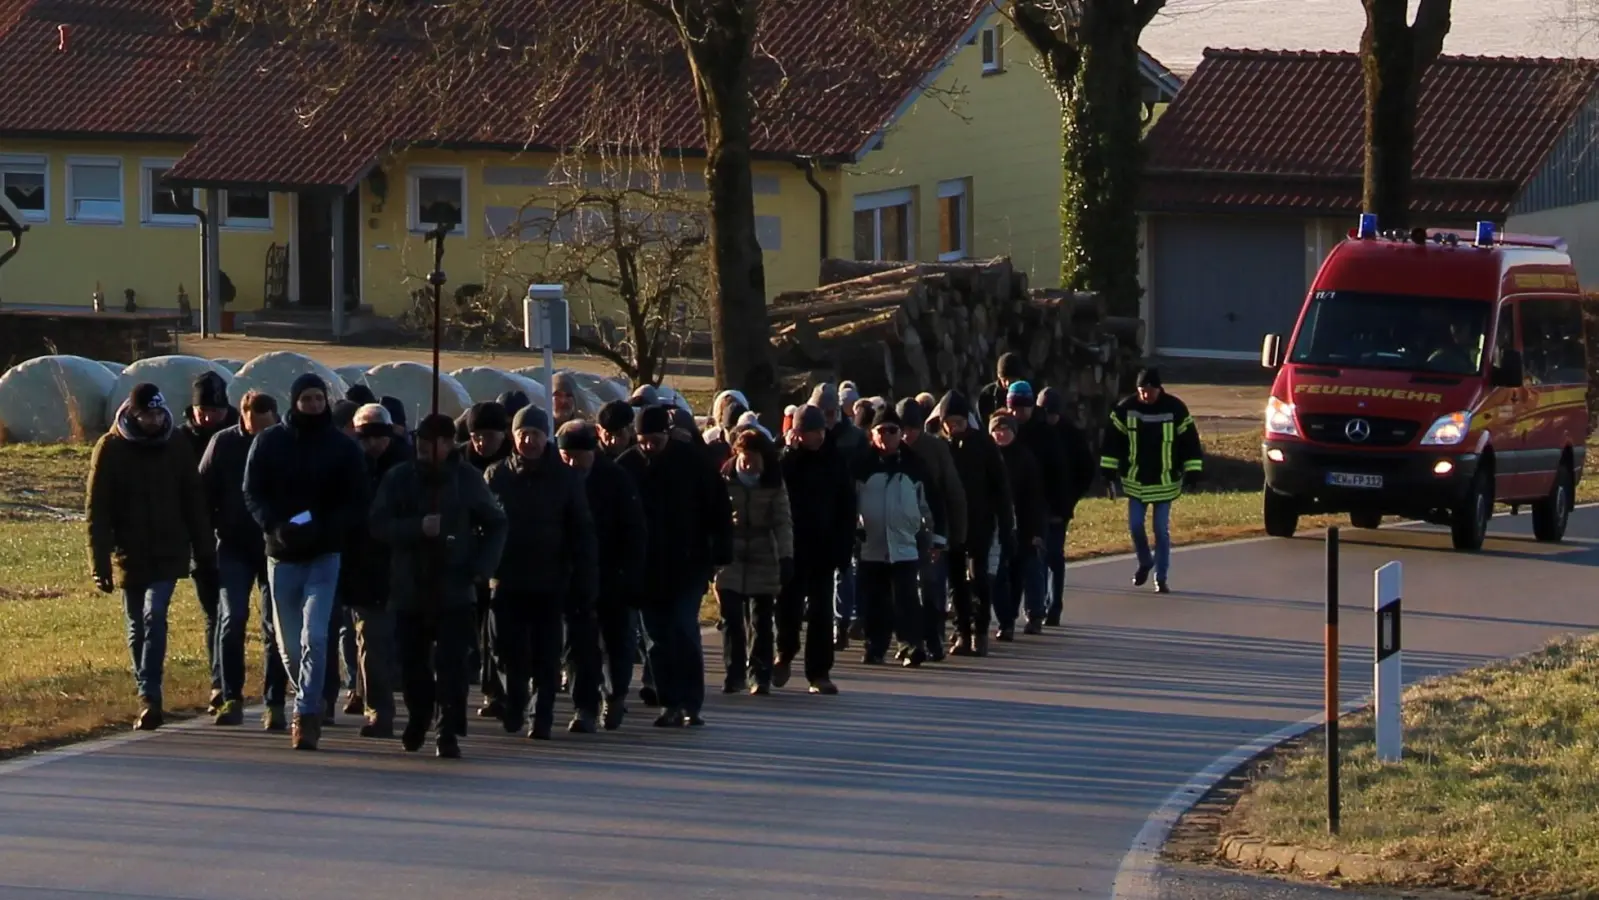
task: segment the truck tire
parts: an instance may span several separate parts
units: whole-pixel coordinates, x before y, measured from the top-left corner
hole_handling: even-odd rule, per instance
[[[1557,471],[1555,482],[1548,496],[1532,503],[1532,522],[1534,537],[1541,542],[1559,543],[1564,537],[1573,503],[1572,472],[1568,465],[1563,463]]]
[[[1375,530],[1379,528],[1383,517],[1380,513],[1366,512],[1351,512],[1350,517],[1351,524],[1354,528]]]
[[[1466,495],[1450,513],[1452,546],[1457,550],[1472,552],[1480,550],[1484,541],[1494,502],[1492,472],[1485,468],[1479,468],[1471,483]]]
[[[1293,538],[1298,526],[1299,510],[1293,499],[1277,493],[1268,487],[1263,490],[1263,516],[1265,531],[1270,537]]]

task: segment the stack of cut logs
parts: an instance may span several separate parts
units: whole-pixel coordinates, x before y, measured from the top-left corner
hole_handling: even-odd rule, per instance
[[[818,290],[779,294],[768,312],[780,367],[810,372],[812,380],[854,380],[864,396],[906,397],[926,390],[938,396],[954,388],[973,400],[983,385],[994,380],[997,359],[1005,352],[1017,352],[1026,360],[1037,389],[1047,385],[1065,392],[1067,408],[1088,431],[1095,447],[1110,405],[1126,390],[1140,356],[1144,325],[1140,319],[1107,316],[1099,294],[1026,287],[1026,273],[1014,269],[1008,257],[983,261],[944,263],[824,260]]]

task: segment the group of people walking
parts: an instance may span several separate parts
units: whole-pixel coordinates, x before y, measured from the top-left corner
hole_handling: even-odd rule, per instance
[[[555,380],[548,413],[517,391],[471,407],[458,421],[435,413],[408,429],[401,403],[358,386],[336,403],[315,374],[296,378],[284,412],[270,394],[252,391],[233,410],[220,377],[202,374],[180,424],[155,384],[137,385],[94,450],[87,499],[92,572],[101,591],[121,589],[140,707],[135,728],[160,728],[168,608],[177,580],[192,577],[205,615],[216,725],[243,725],[246,629],[252,591],[259,592],[266,730],[287,730],[296,749],[314,750],[348,683],[344,712],[361,715],[363,737],[395,737],[397,685],[408,714],[401,745],[417,752],[432,732],[438,757],[457,758],[468,727],[470,683],[479,682],[485,700],[475,716],[539,741],[552,738],[557,694],[570,692],[574,713],[567,730],[583,734],[622,727],[640,650],[644,661],[638,697],[660,727],[702,726],[706,679],[700,608],[710,590],[719,610],[724,692],[763,695],[787,686],[798,668],[811,694],[832,696],[835,655],[860,643],[863,664],[915,667],[956,656],[987,656],[991,645],[1060,624],[1065,594],[1065,549],[1074,509],[1101,473],[1127,494],[1139,565],[1133,581],[1167,591],[1169,505],[1202,469],[1194,419],[1147,369],[1136,393],[1117,406],[1097,461],[1055,389],[1034,390],[1018,357],[1007,354],[974,404],[962,395],[861,399],[851,383],[817,385],[807,404],[786,410],[780,432],[768,431],[736,390],[716,396],[707,427],[647,386],[586,416],[577,412],[571,384]],[[1150,508],[1157,536],[1152,552],[1143,528]]]

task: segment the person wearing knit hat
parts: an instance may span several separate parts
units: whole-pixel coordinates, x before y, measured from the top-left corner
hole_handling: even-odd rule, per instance
[[[847,637],[848,622],[835,632],[840,573],[848,573],[853,584],[852,559],[856,521],[856,496],[847,461],[838,448],[829,442],[826,415],[814,405],[800,406],[793,415],[793,438],[782,454],[781,467],[788,494],[794,534],[794,576],[778,597],[776,655],[771,684],[781,689],[788,681],[804,640],[803,672],[811,694],[833,696],[839,691],[831,679],[837,640]]]
[[[958,656],[987,656],[994,598],[991,577],[1000,557],[1011,559],[1013,518],[1011,489],[1002,455],[985,428],[972,425],[968,400],[957,391],[949,391],[939,403],[940,421],[963,491],[966,515],[965,540],[951,550],[948,566],[956,632],[948,652]]]
[[[347,399],[341,399],[333,403],[332,410],[332,418],[334,427],[353,439],[356,435],[354,424],[354,418],[361,405]]]
[[[635,436],[634,432],[635,410],[626,401],[614,400],[604,404],[597,417],[599,443],[604,453],[613,460],[632,445]]]
[[[1015,536],[1012,551],[1001,559],[993,587],[993,611],[996,622],[995,639],[1004,642],[1014,641],[1016,621],[1025,605],[1028,616],[1028,633],[1036,633],[1031,626],[1041,621],[1044,610],[1044,582],[1042,554],[1049,510],[1044,491],[1042,467],[1033,449],[1023,437],[1025,425],[1015,411],[1001,409],[990,417],[989,431],[1003,458],[1015,521]]]
[[[507,540],[507,518],[479,472],[462,460],[455,441],[455,423],[448,415],[434,413],[423,418],[416,431],[416,459],[398,465],[383,478],[370,510],[370,532],[390,549],[390,606],[395,616],[397,643],[408,721],[400,740],[407,753],[420,750],[430,728],[435,729],[435,754],[443,760],[461,757],[460,738],[465,730],[468,690],[467,663],[473,640],[477,584],[494,576]]]
[[[630,398],[629,402],[631,406],[641,409],[660,405],[659,393],[655,386],[648,384],[644,384],[635,389]]]
[[[903,443],[922,461],[930,482],[929,503],[943,504],[942,517],[947,524],[945,533],[948,548],[953,552],[962,550],[966,541],[967,515],[966,495],[949,446],[940,435],[928,432],[925,426],[929,408],[915,398],[905,398],[895,407],[900,419]],[[919,579],[927,630],[926,647],[929,660],[937,663],[945,657],[948,587],[947,555],[923,555]]]
[[[1046,424],[1055,431],[1066,462],[1065,468],[1060,474],[1068,484],[1064,497],[1065,505],[1062,510],[1052,511],[1046,532],[1044,554],[1049,577],[1048,602],[1044,625],[1053,627],[1061,625],[1067,574],[1065,549],[1069,538],[1069,526],[1075,514],[1076,505],[1092,486],[1097,476],[1097,460],[1092,454],[1085,435],[1069,415],[1065,415],[1066,405],[1063,393],[1055,388],[1046,388],[1038,394],[1038,407]]]
[[[699,607],[716,567],[729,563],[732,552],[732,513],[724,484],[700,448],[669,439],[670,413],[662,407],[647,407],[639,414],[639,442],[617,460],[637,484],[646,519],[648,545],[640,602],[645,630],[651,642],[649,658],[661,711],[655,722],[658,727],[700,726],[705,689],[704,655],[700,637]]]
[[[479,471],[485,471],[491,464],[507,457],[512,450],[506,435],[511,425],[511,416],[497,400],[475,404],[466,411],[466,426],[469,437],[462,449],[466,461]]]
[[[478,472],[484,472],[493,464],[511,455],[513,442],[508,438],[513,418],[497,400],[473,404],[458,419],[457,430],[458,451],[465,462]],[[476,585],[476,639],[472,661],[476,666],[484,702],[477,712],[479,717],[499,719],[503,716],[503,690],[500,670],[496,662],[490,625],[490,590],[486,582]]]
[[[976,411],[979,417],[985,424],[995,411],[1006,406],[1008,388],[1014,382],[1029,378],[1026,360],[1019,353],[1007,352],[999,357],[996,364],[996,380],[982,388],[977,398]]]
[[[519,390],[507,390],[499,395],[496,400],[505,410],[507,417],[507,422],[522,408],[530,404],[531,400],[526,392]]]
[[[349,386],[345,393],[345,398],[361,406],[378,402],[378,398],[368,385],[361,383],[356,383]]]
[[[190,575],[190,560],[209,571],[216,570],[216,537],[211,528],[208,505],[189,441],[174,438],[173,416],[159,388],[150,382],[136,385],[115,413],[113,427],[96,442],[91,459],[87,490],[89,549],[95,586],[105,594],[121,584],[128,644],[140,706],[134,727],[144,731],[159,728],[164,722],[164,669],[167,641],[167,611],[177,580]]]
[[[1030,409],[1035,406],[1035,396],[1031,384],[1026,381],[1019,380],[1013,382],[1008,386],[1005,397],[1005,408],[1012,410]]]
[[[1016,438],[1028,451],[1036,462],[1047,510],[1045,529],[1039,536],[1037,549],[1026,546],[1018,547],[1016,556],[1025,588],[1026,634],[1042,633],[1049,604],[1045,586],[1045,560],[1051,556],[1049,545],[1051,533],[1059,534],[1064,544],[1064,522],[1069,518],[1079,492],[1070,468],[1071,462],[1058,429],[1048,423],[1045,415],[1038,410],[1032,385],[1025,381],[1012,381],[1007,393],[1007,406],[1015,421]],[[1000,625],[1005,626],[1006,621],[1002,616]]]
[[[190,405],[185,408],[180,432],[190,445],[192,456],[197,463],[203,458],[209,444],[215,435],[239,423],[239,414],[229,402],[227,382],[217,371],[207,370],[196,377],[192,385]],[[204,618],[208,638],[206,642],[211,679],[211,695],[207,713],[215,716],[224,699],[222,681],[221,660],[218,654],[221,599],[219,573],[196,566],[191,576]]]
[[[366,506],[366,467],[360,448],[334,426],[326,382],[310,372],[295,378],[290,393],[291,403],[284,421],[258,435],[245,466],[245,501],[265,534],[275,634],[296,697],[290,744],[297,749],[316,750],[324,717],[333,711],[326,704],[327,694],[336,696],[337,676],[332,670],[329,627],[337,607],[337,577],[342,553]]]
[[[1172,505],[1185,489],[1197,486],[1203,471],[1203,449],[1195,420],[1183,402],[1163,389],[1158,369],[1146,368],[1137,375],[1135,393],[1119,401],[1112,411],[1099,465],[1110,484],[1120,483],[1128,502],[1128,523],[1139,565],[1132,580],[1136,587],[1147,583],[1152,573],[1157,593],[1170,593],[1168,577],[1171,557],[1169,526]],[[1155,546],[1152,554],[1145,528],[1152,511]]]
[[[671,415],[671,435],[674,439],[700,447],[704,446],[703,438],[700,434],[698,424],[694,415],[690,410],[680,406],[672,406],[667,409]]]

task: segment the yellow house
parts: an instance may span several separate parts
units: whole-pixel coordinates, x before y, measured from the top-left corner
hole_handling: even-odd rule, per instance
[[[199,309],[203,293],[232,297],[225,319],[294,322],[309,335],[346,333],[373,316],[394,317],[408,310],[434,264],[426,236],[441,208],[457,223],[444,243],[448,287],[494,281],[497,261],[518,253],[516,223],[575,183],[569,160],[593,119],[550,118],[530,141],[526,124],[503,115],[521,83],[467,83],[455,107],[459,120],[418,135],[394,127],[387,70],[351,85],[330,110],[307,124],[297,115],[305,87],[244,55],[197,81],[193,62],[216,52],[216,38],[173,25],[173,0],[124,0],[102,18],[80,11],[61,21],[60,5],[36,0],[0,26],[0,57],[19,78],[0,99],[0,185],[30,221],[22,252],[0,271],[0,304],[88,307],[97,289],[114,308],[130,289],[142,308],[174,308],[181,292]],[[753,148],[757,239],[765,252],[768,294],[813,287],[822,257],[932,259],[1011,254],[1042,284],[1054,283],[1058,266],[1059,115],[1054,96],[988,0],[930,0],[901,59],[882,60],[883,45],[845,32],[825,0],[813,0],[815,16],[796,6],[762,25],[767,61],[754,72],[757,96],[782,97],[784,111],[759,121]],[[630,102],[660,116],[654,144],[671,150],[638,168],[672,190],[703,194],[703,138],[689,85],[645,79]],[[1177,82],[1150,60],[1150,102],[1168,99]],[[829,81],[789,77],[805,69],[858,72]],[[579,184],[605,180],[601,165],[585,166]]]

